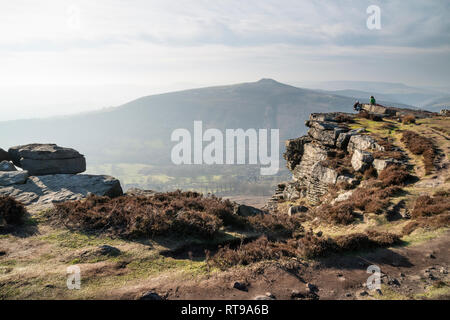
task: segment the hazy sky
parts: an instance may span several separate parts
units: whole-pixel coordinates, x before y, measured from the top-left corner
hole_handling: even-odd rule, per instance
[[[386,0],[382,1],[348,0],[317,1],[285,0],[134,0],[103,0],[87,1],[44,0],[12,1],[0,0],[0,120],[78,112],[121,104],[143,95],[178,89],[209,85],[235,83],[270,78],[287,83],[335,80],[356,80],[398,82],[420,86],[450,86],[450,0]],[[381,30],[369,30],[366,25],[367,7],[374,4],[381,8]]]

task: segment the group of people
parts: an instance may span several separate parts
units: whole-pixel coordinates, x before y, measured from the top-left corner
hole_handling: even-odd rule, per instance
[[[354,105],[354,107],[353,105],[354,110],[359,112],[362,108],[362,104],[357,100]],[[371,95],[370,100],[370,105],[376,105],[376,101],[373,95],[372,97]]]

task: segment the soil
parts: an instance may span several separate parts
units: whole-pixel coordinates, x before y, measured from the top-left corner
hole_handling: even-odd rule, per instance
[[[241,268],[219,273],[203,280],[177,281],[168,281],[164,278],[149,279],[138,286],[123,288],[109,294],[107,298],[114,299],[135,299],[141,294],[152,290],[169,299],[191,299],[198,300],[221,299],[235,299],[250,300],[259,295],[263,295],[269,292],[279,299],[299,299],[292,296],[293,291],[297,291],[297,296],[302,296],[306,299],[358,299],[403,298],[408,299],[415,298],[450,299],[448,293],[428,297],[420,295],[442,282],[448,282],[449,277],[446,273],[450,262],[449,247],[450,231],[440,237],[416,246],[385,249],[381,249],[361,255],[356,254],[335,256],[312,262],[294,262],[295,268],[289,268],[289,264],[283,264],[275,262],[266,262],[245,268]],[[377,265],[381,270],[382,294],[365,288],[365,284],[370,274],[366,272],[369,265]],[[316,296],[308,296],[307,283],[317,287]],[[234,282],[246,283],[247,292],[234,288]],[[368,295],[360,295],[363,290]]]

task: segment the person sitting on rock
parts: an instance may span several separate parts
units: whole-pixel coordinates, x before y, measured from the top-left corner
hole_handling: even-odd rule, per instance
[[[354,110],[359,112],[361,109],[361,105],[359,101],[357,100],[354,105],[353,108]]]
[[[376,105],[376,101],[373,95],[372,97],[371,95],[370,100],[370,105]]]

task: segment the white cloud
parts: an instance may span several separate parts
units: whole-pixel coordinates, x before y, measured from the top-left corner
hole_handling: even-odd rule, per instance
[[[439,0],[426,2],[417,0],[367,1],[336,0],[332,1],[266,0],[160,0],[136,0],[132,1],[116,0],[47,0],[37,1],[16,0],[0,4],[0,86],[39,86],[114,85],[120,84],[144,86],[151,93],[174,87],[175,82],[202,85],[258,80],[263,77],[271,77],[288,82],[367,78],[367,74],[379,81],[396,81],[417,84],[442,85],[450,82],[450,21],[446,18],[450,12],[449,1]],[[379,32],[366,29],[366,7],[373,3],[381,6],[382,28]],[[101,90],[105,103],[76,100],[66,112],[79,111],[79,104],[102,106],[115,103]],[[51,106],[71,98],[69,94],[58,96],[58,91],[38,98]],[[8,105],[23,109],[24,102],[17,103],[12,94],[7,98]],[[73,27],[74,15],[78,12],[79,27]],[[4,108],[5,97],[0,97],[0,111]],[[116,105],[124,100],[117,98]],[[37,102],[30,99],[29,104]]]

